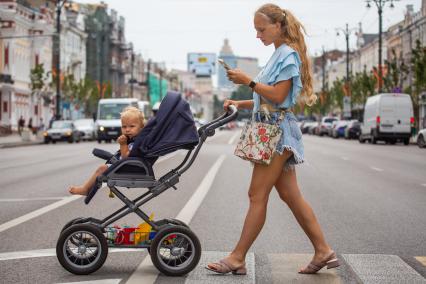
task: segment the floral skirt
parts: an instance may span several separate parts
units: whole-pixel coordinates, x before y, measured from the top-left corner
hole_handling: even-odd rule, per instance
[[[292,112],[286,111],[285,114],[284,119],[282,119],[279,125],[282,130],[282,135],[276,147],[275,151],[281,155],[284,151],[288,151],[292,152],[292,156],[288,158],[286,162],[283,166],[284,170],[294,169],[294,166],[304,162],[304,148],[302,140],[302,134],[300,129],[297,124],[297,119]],[[280,121],[281,112],[271,112],[268,117],[264,112],[260,111],[255,113],[255,119],[256,121],[274,124]]]

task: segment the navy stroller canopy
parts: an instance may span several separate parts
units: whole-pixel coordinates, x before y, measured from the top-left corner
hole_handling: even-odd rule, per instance
[[[193,117],[188,102],[183,99],[180,93],[174,92],[168,92],[162,101],[156,116],[150,119],[139,135],[136,137],[135,142],[131,151],[128,157],[155,158],[170,153],[179,149],[184,149],[191,150],[198,144],[199,138]]]

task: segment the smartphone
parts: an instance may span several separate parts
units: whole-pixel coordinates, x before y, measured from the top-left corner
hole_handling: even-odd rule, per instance
[[[218,61],[226,70],[230,70],[232,69],[224,60],[220,59],[218,59]]]

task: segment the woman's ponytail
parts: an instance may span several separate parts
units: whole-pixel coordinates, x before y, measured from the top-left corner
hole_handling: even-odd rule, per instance
[[[301,95],[305,102],[308,106],[312,106],[317,101],[317,96],[313,92],[311,68],[310,60],[308,56],[306,44],[304,39],[305,29],[301,23],[295,18],[291,12],[285,9],[282,9],[283,17],[282,25],[283,34],[285,43],[296,51],[299,55],[302,62],[301,71],[301,78],[303,86],[301,93]]]

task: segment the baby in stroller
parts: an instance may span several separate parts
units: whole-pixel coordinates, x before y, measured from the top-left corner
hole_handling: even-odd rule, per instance
[[[114,159],[113,154],[99,149],[92,150],[94,155],[107,161],[110,166],[102,168],[104,171],[97,176],[92,177],[93,186],[87,192],[87,187],[80,192],[87,195],[84,201],[88,205],[104,182],[113,194],[125,205],[101,220],[91,217],[79,217],[69,221],[62,229],[56,245],[56,255],[61,265],[71,273],[83,275],[95,272],[104,264],[108,254],[108,248],[134,248],[147,249],[151,257],[152,262],[159,271],[169,276],[179,276],[187,274],[196,267],[201,257],[201,245],[199,239],[185,222],[171,218],[153,220],[141,209],[145,204],[171,188],[175,189],[181,175],[190,168],[207,138],[215,134],[215,129],[235,119],[237,115],[237,109],[232,105],[229,111],[221,116],[197,129],[188,102],[178,93],[169,91],[162,101],[156,116],[151,119],[135,137],[133,146],[126,158]],[[150,228],[149,237],[142,242],[137,242],[136,239],[142,239],[142,234],[138,236],[136,231],[127,233],[126,238],[128,243],[110,241],[111,225],[128,214],[137,214]],[[153,170],[153,166],[158,158],[177,150],[189,150],[181,163],[157,179]],[[134,199],[127,198],[120,188],[135,189],[142,189],[141,195]]]
[[[124,158],[128,157],[131,150],[134,144],[134,140],[136,136],[140,133],[144,126],[144,115],[138,108],[131,106],[125,108],[121,114],[121,129],[122,135],[118,137],[117,141],[120,146],[120,151],[114,155],[119,158]],[[108,168],[108,164],[103,164],[95,171],[83,185],[76,186],[72,186],[69,188],[69,192],[74,195],[87,195],[89,191],[94,185],[97,177],[104,173]]]

